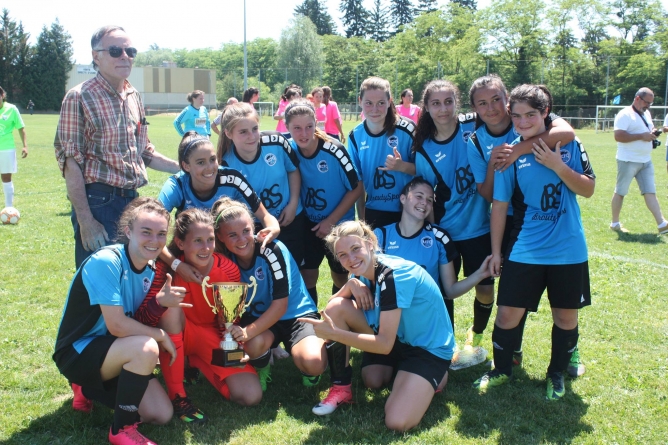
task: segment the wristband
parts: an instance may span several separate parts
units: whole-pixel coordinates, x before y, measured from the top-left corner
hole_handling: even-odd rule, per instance
[[[171,267],[171,269],[176,272],[177,268],[181,263],[182,261],[178,259],[176,259],[172,262]]]

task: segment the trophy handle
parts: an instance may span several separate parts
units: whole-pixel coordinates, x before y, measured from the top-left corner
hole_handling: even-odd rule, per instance
[[[257,288],[258,286],[256,280],[254,276],[250,276],[249,282],[250,281],[251,282],[248,286],[249,289],[253,289],[252,295],[251,296],[247,303],[243,305],[241,311],[238,315],[238,317],[241,317],[244,313],[246,309],[250,306],[256,294]]]
[[[209,285],[208,282],[210,278],[211,277],[207,276],[203,279],[202,284],[202,290],[203,296],[205,300],[211,309],[214,314],[217,314],[218,311],[215,305],[216,304],[211,304],[209,300],[206,292],[207,288],[213,288],[213,285]]]

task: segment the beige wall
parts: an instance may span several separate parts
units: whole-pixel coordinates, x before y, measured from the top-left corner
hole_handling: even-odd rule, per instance
[[[205,92],[205,106],[210,109],[215,107],[216,101],[215,89],[216,81],[216,71],[204,69],[147,67],[134,67],[128,80],[142,95],[146,107],[153,108],[174,108],[185,107],[188,103],[186,95],[194,90],[201,90]],[[91,65],[75,65],[68,76],[67,90],[95,76]]]

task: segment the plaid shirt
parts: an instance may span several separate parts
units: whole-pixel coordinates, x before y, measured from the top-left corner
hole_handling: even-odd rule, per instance
[[[66,157],[72,157],[81,167],[86,184],[97,182],[124,189],[136,189],[148,183],[146,168],[153,158],[154,146],[149,142],[143,105],[139,92],[126,80],[124,86],[124,93],[120,94],[98,73],[95,77],[76,86],[67,93],[63,101],[54,143],[56,159],[63,174]]]

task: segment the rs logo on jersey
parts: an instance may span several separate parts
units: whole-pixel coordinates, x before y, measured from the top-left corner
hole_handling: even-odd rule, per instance
[[[144,277],[143,280],[143,288],[144,292],[148,292],[150,288],[151,282],[151,281],[148,277]]]
[[[463,141],[466,143],[467,143],[470,137],[473,132],[469,130],[468,131],[464,131],[462,134]]]
[[[276,156],[272,153],[270,153],[266,155],[264,159],[268,166],[273,166],[276,164],[277,160]]]
[[[396,181],[393,175],[386,171],[382,170],[376,169],[373,180],[373,185],[375,189],[380,189],[382,188],[387,189],[391,189],[395,187]]]
[[[570,160],[571,159],[571,155],[569,151],[565,149],[561,149],[560,152],[561,157],[563,162],[567,164]]]
[[[548,184],[544,186],[543,193],[541,197],[541,210],[544,212],[550,209],[557,209],[560,204],[561,189],[564,182],[560,182],[557,184]]]
[[[261,268],[263,267],[259,267],[255,270],[254,274],[257,279],[262,281],[265,278],[263,269]]]
[[[424,248],[431,248],[433,245],[433,240],[432,238],[428,236],[424,236],[421,240],[421,243]]]
[[[326,173],[328,170],[328,166],[326,161],[325,160],[321,160],[317,165],[318,171],[322,173]]]
[[[399,140],[397,136],[395,135],[391,135],[393,136],[388,137],[387,142],[388,146],[393,149],[397,148],[399,143]]]

